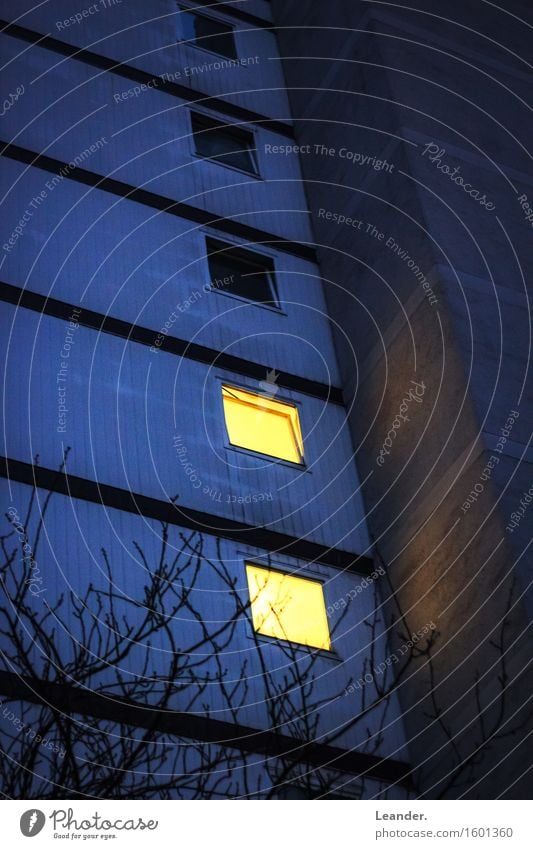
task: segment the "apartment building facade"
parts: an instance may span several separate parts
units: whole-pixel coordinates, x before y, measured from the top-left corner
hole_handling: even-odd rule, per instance
[[[527,7],[519,1],[504,11],[467,1],[458,13],[430,0],[413,10],[396,3],[219,2],[104,0],[77,8],[62,0],[36,5],[5,0],[1,36],[6,98],[3,104],[1,286],[4,359],[3,493],[5,503],[0,724],[8,795],[110,794],[162,798],[371,798],[528,796],[523,744],[529,731],[530,538],[527,515],[530,479],[529,314],[524,270],[530,255],[529,159],[522,108],[527,99]]]

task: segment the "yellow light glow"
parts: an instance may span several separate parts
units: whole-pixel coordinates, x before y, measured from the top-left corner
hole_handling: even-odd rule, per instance
[[[331,644],[322,586],[320,582],[286,574],[250,564],[246,564],[247,577],[251,603],[253,625],[256,632],[272,637],[302,644],[321,649],[330,650]]]
[[[303,464],[303,443],[297,407],[266,396],[245,391],[232,386],[222,386],[225,419],[230,442],[234,445],[282,459]]]

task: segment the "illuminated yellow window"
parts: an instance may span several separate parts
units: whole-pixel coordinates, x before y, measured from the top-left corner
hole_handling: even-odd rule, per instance
[[[231,444],[278,458],[302,464],[304,460],[303,443],[297,407],[277,400],[270,397],[245,391],[232,386],[222,385],[225,420]]]
[[[253,625],[256,632],[272,637],[327,650],[331,649],[331,644],[322,587],[320,582],[287,574],[247,563],[246,568],[251,604]]]

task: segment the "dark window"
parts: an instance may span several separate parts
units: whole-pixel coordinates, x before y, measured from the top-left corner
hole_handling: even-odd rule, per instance
[[[273,262],[269,257],[210,238],[206,239],[211,288],[218,291],[227,292],[257,302],[277,307]]]
[[[237,54],[234,36],[232,27],[214,18],[209,17],[190,11],[182,11],[179,18],[182,27],[183,39],[190,42],[199,47],[231,59],[237,59]]]
[[[216,120],[197,113],[192,113],[192,127],[196,152],[200,156],[228,165],[253,174],[258,173],[256,164],[253,133],[224,124]]]

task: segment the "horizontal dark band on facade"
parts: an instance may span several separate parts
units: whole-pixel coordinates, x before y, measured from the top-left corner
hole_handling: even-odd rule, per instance
[[[74,307],[82,312],[76,316],[77,322],[83,326],[147,346],[153,347],[156,339],[160,335],[157,331],[71,304],[0,281],[0,300],[40,313],[68,321],[72,315]],[[205,346],[172,336],[166,335],[157,350],[162,351],[211,366],[215,366],[260,381],[264,379],[272,364],[264,365]],[[309,395],[318,399],[339,405],[343,405],[342,389],[290,373],[279,372],[276,382],[280,387]]]
[[[211,11],[219,11],[232,17],[240,20],[258,28],[267,29],[272,29],[274,26],[273,22],[249,12],[240,7],[238,2],[234,3],[217,2],[215,5],[208,4],[208,5],[198,3],[197,5],[190,3],[191,8],[205,11],[208,13]]]
[[[0,477],[61,494],[172,524],[179,527],[185,527],[196,532],[228,539],[276,554],[290,556],[310,562],[317,562],[341,570],[368,576],[373,570],[373,562],[371,558],[324,545],[259,526],[247,525],[226,517],[189,508],[84,478],[13,459],[0,457]]]
[[[314,247],[288,239],[204,210],[157,194],[76,166],[72,168],[68,163],[4,141],[0,139],[0,155],[62,177],[106,192],[169,214],[189,220],[204,226],[208,226],[254,244],[262,244],[286,252],[303,259],[316,262],[316,255]]]
[[[316,768],[327,767],[354,775],[410,786],[410,766],[402,762],[315,742],[304,743],[285,735],[184,712],[152,710],[145,705],[66,684],[24,678],[13,673],[1,671],[0,676],[0,691],[9,698],[49,705],[68,715],[73,713],[142,728],[150,728],[162,733],[236,749],[240,751],[272,757],[285,757],[297,763],[308,764]]]
[[[45,49],[138,83],[155,87],[153,81],[157,79],[157,90],[164,92],[189,102],[197,102],[241,122],[251,123],[292,139],[294,135],[292,126],[282,121],[276,120],[234,104],[226,100],[161,77],[88,50],[74,46],[68,43],[8,21],[0,20],[0,29],[4,33]]]

